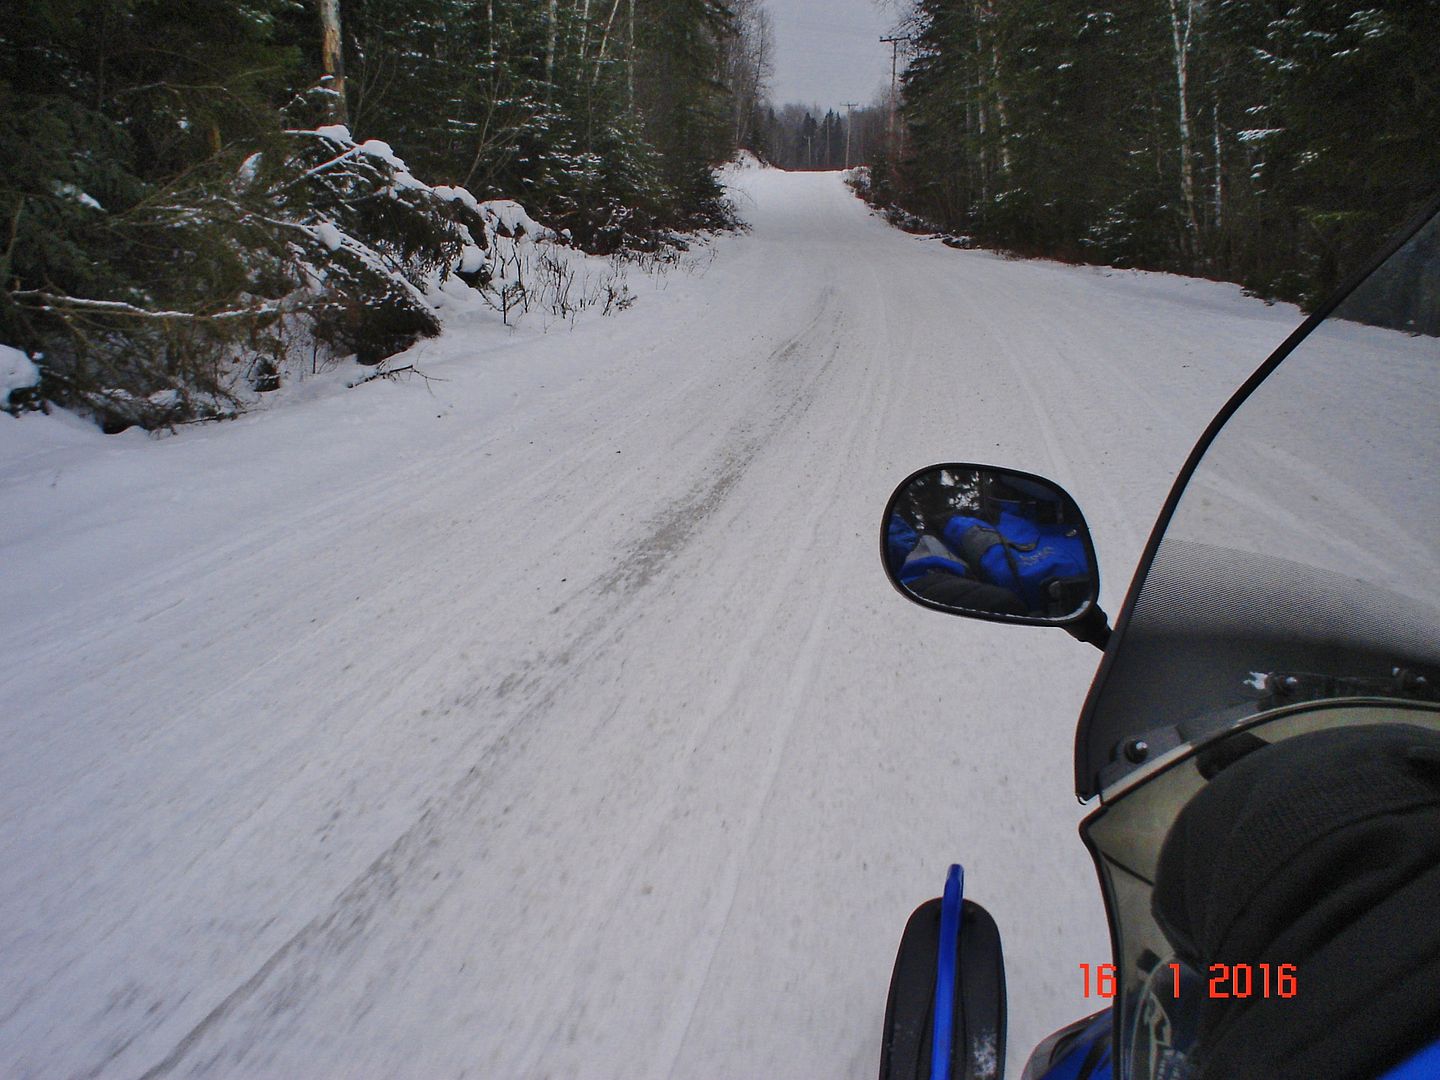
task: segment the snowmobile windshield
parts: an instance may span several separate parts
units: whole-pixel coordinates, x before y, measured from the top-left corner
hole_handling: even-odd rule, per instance
[[[1318,311],[1238,392],[1199,444],[1162,513],[1077,729],[1076,784],[1082,798],[1123,785],[1167,756],[1210,740],[1247,716],[1296,702],[1358,697],[1433,700],[1440,673],[1440,216],[1429,217],[1340,301]]]

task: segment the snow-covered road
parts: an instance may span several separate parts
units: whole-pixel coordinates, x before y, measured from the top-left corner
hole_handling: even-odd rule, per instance
[[[951,620],[903,602],[884,580],[878,557],[879,516],[893,484],[935,460],[988,460],[1054,476],[1090,516],[1113,614],[1172,475],[1213,411],[1299,319],[1295,310],[1246,300],[1234,286],[957,251],[889,229],[846,192],[837,176],[746,170],[733,178],[751,234],[724,238],[691,269],[644,288],[634,310],[567,330],[510,335],[473,313],[412,355],[433,381],[377,382],[165,439],[104,436],[58,420],[0,418],[0,1063],[4,1077],[92,1076],[857,1078],[874,1075],[890,965],[904,920],[956,859],[1006,935],[1013,1076],[1039,1036],[1103,1003],[1083,999],[1078,964],[1108,960],[1108,941],[1071,791],[1072,725],[1099,654],[1061,633]]]

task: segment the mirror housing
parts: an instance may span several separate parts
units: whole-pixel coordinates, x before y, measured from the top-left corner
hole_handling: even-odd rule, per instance
[[[1103,647],[1109,636],[1108,622],[1098,606],[1099,583],[1098,565],[1088,527],[1077,504],[1061,486],[1035,474],[970,463],[945,463],[917,471],[899,485],[887,504],[881,527],[882,558],[891,581],[908,600],[949,614],[1026,625],[1063,626],[1079,639]]]

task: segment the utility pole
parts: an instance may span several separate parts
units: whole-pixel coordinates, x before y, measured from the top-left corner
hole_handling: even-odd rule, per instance
[[[845,168],[849,170],[851,158],[850,152],[851,142],[851,131],[852,123],[851,119],[852,111],[859,103],[848,102],[840,104],[847,109],[846,118],[846,135]]]
[[[890,99],[890,113],[888,123],[888,133],[892,156],[894,156],[896,117],[898,102],[897,89],[898,47],[900,43],[909,41],[908,35],[885,36],[879,39],[881,43],[888,43],[892,45],[892,83]]]

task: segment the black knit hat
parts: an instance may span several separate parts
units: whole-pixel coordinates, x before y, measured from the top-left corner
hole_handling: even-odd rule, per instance
[[[1251,964],[1255,973],[1255,992],[1249,997],[1203,1000],[1196,1056],[1202,1078],[1370,1080],[1440,1036],[1440,734],[1406,724],[1318,731],[1255,750],[1220,772],[1181,812],[1163,845],[1153,898],[1154,915],[1179,955],[1208,978],[1211,964]],[[1260,965],[1295,965],[1297,991],[1293,997],[1262,996]]]

